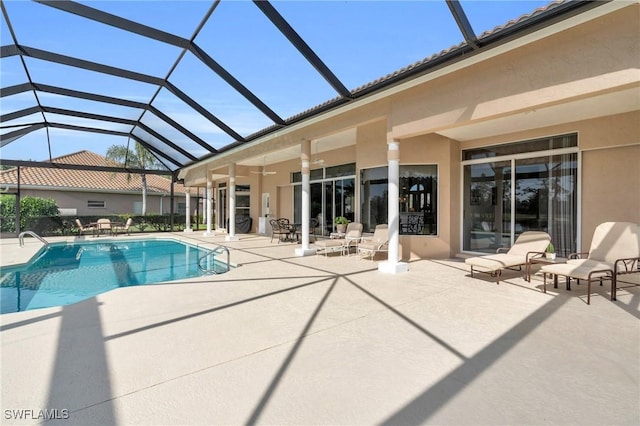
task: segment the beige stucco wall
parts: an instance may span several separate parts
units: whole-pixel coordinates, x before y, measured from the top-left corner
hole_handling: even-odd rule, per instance
[[[582,164],[583,168],[582,179],[582,251],[588,251],[595,228],[600,223],[610,221],[620,221],[640,223],[640,144],[630,146],[614,147],[589,150],[582,153]]]
[[[78,216],[91,215],[105,215],[132,214],[134,210],[134,203],[143,201],[141,195],[114,193],[91,193],[67,190],[61,191],[42,190],[38,189],[21,188],[21,196],[32,196],[55,199],[57,208],[76,209]],[[164,197],[161,202],[161,197],[155,194],[147,194],[147,214],[166,214],[170,213],[171,203],[169,196]],[[175,193],[174,202],[174,212],[177,212],[178,203],[187,202],[184,193]],[[105,208],[88,208],[86,203],[90,200],[101,201],[105,201]],[[195,197],[192,197],[191,204],[191,209],[195,212],[196,204]],[[162,213],[160,210],[162,204]]]
[[[393,96],[391,121],[394,137],[403,138],[419,134],[435,132],[527,111],[533,111],[545,107],[603,93],[638,87],[638,68],[640,64],[640,44],[638,40],[638,5],[605,17],[562,32],[546,38],[526,47],[508,52],[491,59],[433,80],[411,90]]]
[[[445,258],[450,256],[455,247],[455,238],[457,234],[452,232],[453,223],[458,225],[454,215],[457,211],[459,185],[454,185],[458,181],[451,176],[457,168],[456,162],[451,161],[453,155],[458,152],[458,143],[438,135],[425,135],[403,140],[400,144],[400,165],[424,164],[438,166],[438,234],[434,236],[427,235],[415,236],[400,236],[401,252],[401,258],[405,260],[416,258]]]

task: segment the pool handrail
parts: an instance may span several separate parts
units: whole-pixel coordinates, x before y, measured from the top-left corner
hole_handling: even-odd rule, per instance
[[[20,247],[24,247],[24,236],[26,235],[30,235],[39,240],[46,246],[44,247],[49,247],[49,242],[48,242],[43,238],[34,232],[29,230],[28,231],[24,231],[20,233],[18,237],[19,239],[19,243]]]
[[[218,274],[214,268],[210,269],[203,268],[201,264],[204,259],[211,255],[219,254],[222,251],[226,252],[227,256],[226,267],[226,272],[230,271],[230,253],[229,248],[223,245],[219,245],[213,249],[209,250],[203,255],[199,258],[198,263],[198,268],[203,272],[209,274]],[[215,263],[215,257],[214,260]]]

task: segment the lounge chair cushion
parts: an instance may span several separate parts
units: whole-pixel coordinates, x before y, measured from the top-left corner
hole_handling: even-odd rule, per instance
[[[618,259],[640,257],[640,224],[625,222],[606,222],[597,226],[594,232],[590,249],[588,259],[602,261],[613,264]]]
[[[566,263],[571,265],[575,267],[586,267],[594,269],[609,269],[614,270],[614,263],[603,262],[594,260],[586,259],[569,259]]]
[[[589,274],[594,271],[605,270],[610,270],[613,274],[613,267],[604,263],[594,262],[589,263],[575,264],[561,264],[545,265],[540,269],[545,273],[567,276],[577,279],[588,280],[589,278]],[[605,272],[598,272],[592,275],[592,278],[609,275]]]
[[[320,240],[315,242],[314,245],[324,248],[336,247],[340,247],[344,245],[346,241],[345,239],[328,239],[324,240]]]
[[[531,253],[544,253],[550,242],[550,236],[546,232],[536,231],[526,231],[518,236],[513,246],[509,249],[507,253],[500,253],[489,255],[467,258],[464,262],[471,266],[481,268],[488,272],[496,271],[505,268],[526,264],[528,260],[527,255]]]
[[[374,241],[376,242],[365,242],[358,244],[358,250],[369,251],[387,251],[387,248],[383,245],[385,244],[378,241]]]
[[[545,252],[551,240],[551,239],[548,233],[540,231],[526,231],[519,235],[514,244],[507,253],[511,255],[518,255],[526,257],[527,253],[534,252]]]
[[[316,254],[318,254],[321,252],[325,254],[325,256],[330,252],[334,252],[339,251],[343,253],[346,247],[347,241],[344,239],[329,239],[317,241],[313,244],[317,247]]]
[[[471,266],[483,269],[488,272],[496,271],[505,268],[521,265],[526,263],[526,255],[514,255],[506,253],[500,253],[491,255],[475,257],[465,259],[465,263]]]

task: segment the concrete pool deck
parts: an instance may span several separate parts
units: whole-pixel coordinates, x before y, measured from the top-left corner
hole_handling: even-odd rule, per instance
[[[201,232],[153,235],[177,238],[211,248],[221,243],[231,248],[231,261],[241,266],[226,274],[150,286],[121,288],[73,305],[0,315],[2,424],[41,424],[43,415],[62,418],[51,423],[87,425],[308,424],[354,425],[391,424],[485,425],[578,424],[638,425],[640,421],[640,287],[632,286],[640,274],[625,277],[616,302],[609,301],[609,286],[596,287],[589,307],[586,303],[586,285],[552,288],[544,295],[540,275],[528,284],[519,272],[506,271],[499,286],[489,276],[472,277],[461,259],[413,261],[406,274],[388,275],[378,272],[375,262],[340,255],[295,257],[295,244],[272,242],[260,235],[241,235],[239,241],[225,242],[223,236],[203,237]],[[38,241],[27,237],[22,249],[15,238],[0,240],[1,265],[25,261],[42,246]]]

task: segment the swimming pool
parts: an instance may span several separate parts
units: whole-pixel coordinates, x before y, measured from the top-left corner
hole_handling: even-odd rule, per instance
[[[131,240],[69,243],[54,243],[40,250],[27,265],[0,268],[0,313],[6,313],[50,307],[68,305],[120,287],[136,286],[183,279],[205,275],[198,265],[199,259],[208,251],[176,240],[162,239],[152,240]],[[227,272],[226,255],[215,255],[204,258],[202,264],[215,273]]]

